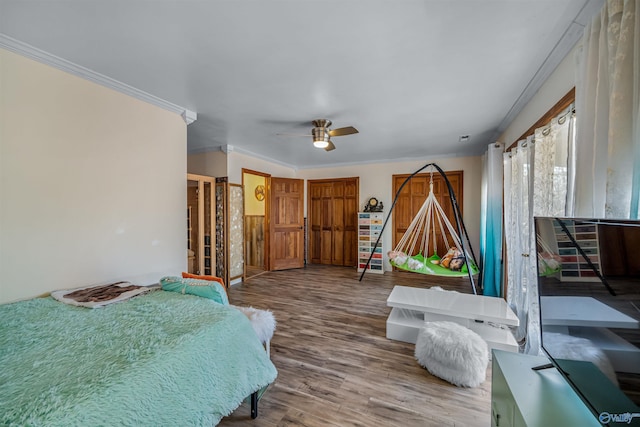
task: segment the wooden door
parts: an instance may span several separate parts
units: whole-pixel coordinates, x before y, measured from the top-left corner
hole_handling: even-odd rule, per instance
[[[331,221],[332,217],[331,204],[331,182],[321,182],[309,181],[308,186],[308,206],[309,248],[309,252],[310,262],[316,264],[330,264],[331,256],[331,240],[332,226]]]
[[[343,241],[343,256],[341,265],[346,266],[356,266],[357,262],[357,249],[358,243],[357,217],[359,201],[358,194],[359,180],[356,178],[345,181],[344,190],[343,216],[344,226],[344,232],[342,237]]]
[[[309,254],[311,263],[346,266],[355,266],[357,261],[357,222],[358,200],[358,178],[344,178],[328,180],[315,180],[309,181],[309,201],[308,205],[309,219]]]
[[[280,270],[304,267],[304,214],[303,210],[304,190],[304,180],[272,177],[270,181],[270,188],[268,192],[270,199],[269,210],[270,250],[270,270]]]
[[[392,217],[394,227],[393,238],[394,248],[403,236],[429,194],[431,176],[433,179],[433,189],[434,195],[441,206],[449,222],[456,228],[456,224],[452,206],[446,182],[439,173],[430,174],[426,173],[414,176],[403,188],[394,207]],[[448,246],[443,237],[438,224],[432,226],[436,233],[436,243],[434,248],[431,235],[428,236],[429,242],[427,252],[424,256],[428,257],[437,252],[438,256],[443,256],[450,246],[454,245],[445,227],[445,234],[449,242]],[[451,184],[458,204],[462,213],[463,181],[463,171],[453,171],[445,173]],[[393,192],[397,193],[398,189],[409,175],[393,175]],[[418,242],[422,239],[424,230],[421,230]],[[415,255],[420,251],[416,248],[410,255]]]

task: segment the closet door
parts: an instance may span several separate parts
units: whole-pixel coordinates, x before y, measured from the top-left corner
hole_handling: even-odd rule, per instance
[[[310,181],[308,187],[308,219],[307,223],[308,231],[308,254],[310,263],[317,264],[322,264],[322,254],[330,251],[328,250],[323,251],[323,238],[322,238],[324,218],[330,217],[324,212],[329,206],[324,202],[327,199],[323,196],[329,187],[327,184],[319,183],[313,183]]]
[[[359,180],[357,178],[345,181],[344,196],[344,208],[343,213],[344,223],[343,246],[343,252],[344,256],[342,265],[347,266],[355,266],[357,262],[358,228],[357,230],[359,200],[358,197],[358,190]]]
[[[357,221],[358,199],[358,178],[343,178],[345,179],[321,180],[310,180],[308,184],[308,200],[309,256],[311,263],[346,266],[355,266],[357,257]]]
[[[445,181],[440,174],[436,172],[432,175],[428,173],[415,175],[402,189],[392,213],[393,229],[393,248],[397,245],[421,207],[429,194],[431,177],[433,180],[433,189],[434,195],[441,206],[448,220],[456,228],[456,224],[448,189]],[[431,228],[436,231],[436,243],[434,248],[432,236],[428,236],[429,241],[428,252],[425,257],[431,256],[435,251],[440,256],[444,255],[453,242],[449,239],[449,246],[444,239],[441,232],[440,226],[437,224]],[[458,171],[445,172],[451,184],[461,213],[462,212],[463,184],[463,171]],[[405,174],[402,175],[393,175],[393,194],[395,195],[402,184],[409,175]],[[421,231],[418,241],[422,241],[423,234]]]

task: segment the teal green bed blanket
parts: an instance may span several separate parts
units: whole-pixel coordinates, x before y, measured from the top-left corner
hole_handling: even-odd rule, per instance
[[[157,290],[122,303],[113,304],[99,309],[89,309],[67,305],[50,298],[40,298],[0,306],[0,426],[212,426],[239,406],[246,397],[274,381],[277,373],[245,315],[232,307],[217,304],[208,299]]]

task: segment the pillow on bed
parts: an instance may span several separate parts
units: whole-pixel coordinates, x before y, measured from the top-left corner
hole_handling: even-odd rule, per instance
[[[183,278],[171,276],[161,278],[160,283],[163,290],[167,291],[193,295],[210,299],[222,305],[228,305],[229,303],[226,291],[222,285],[216,281],[209,281],[197,279]]]
[[[193,274],[185,272],[182,272],[182,277],[185,278],[196,279],[210,281],[215,281],[221,284],[224,288],[225,284],[223,279],[219,277],[211,275],[201,275]],[[226,292],[226,287],[225,290]]]

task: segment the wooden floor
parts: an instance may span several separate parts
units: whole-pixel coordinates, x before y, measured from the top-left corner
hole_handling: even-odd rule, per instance
[[[387,272],[383,275],[367,273],[360,283],[355,268],[312,265],[303,269],[264,273],[229,289],[230,303],[272,310],[278,323],[271,345],[271,357],[278,371],[278,377],[260,401],[258,419],[251,420],[247,402],[221,421],[220,426],[478,426],[490,426],[491,368],[487,368],[487,379],[478,389],[459,388],[431,375],[417,363],[413,355],[414,345],[386,339],[386,319],[390,311],[385,302],[394,285],[425,287],[439,285],[446,289],[472,293],[468,279],[447,278],[404,272]]]

